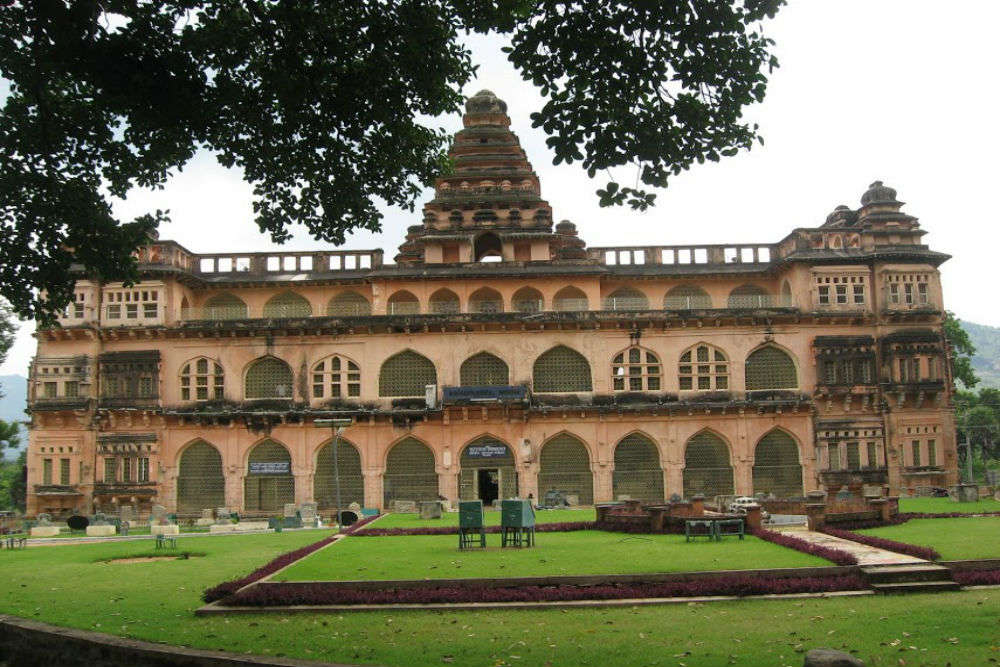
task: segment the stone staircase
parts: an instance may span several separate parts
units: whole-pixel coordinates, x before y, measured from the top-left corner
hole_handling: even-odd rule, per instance
[[[953,580],[950,569],[937,564],[926,562],[913,563],[883,564],[861,566],[861,571],[875,592],[885,594],[894,594],[920,592],[939,592],[960,590],[959,584]]]

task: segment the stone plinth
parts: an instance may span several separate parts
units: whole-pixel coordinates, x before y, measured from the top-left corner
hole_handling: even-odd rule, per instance
[[[60,530],[58,526],[35,526],[30,529],[30,537],[52,537],[60,535]]]
[[[691,514],[689,515],[696,517],[705,515],[704,514],[705,497],[700,495],[693,496],[690,501],[691,505]]]
[[[98,537],[113,536],[117,533],[115,525],[88,525],[85,532],[88,537]]]
[[[420,515],[422,519],[439,519],[442,515],[442,509],[440,501],[422,501],[420,504]]]
[[[215,524],[215,519],[210,517],[203,517],[196,520],[196,526],[211,526]]]
[[[880,521],[887,522],[891,519],[890,512],[890,505],[887,498],[868,498],[868,503],[873,510],[878,512]]]
[[[157,535],[179,535],[179,526],[175,524],[161,525],[154,524],[150,526],[150,534],[154,536]]]
[[[748,505],[746,508],[746,513],[744,518],[747,530],[754,530],[762,528],[763,519],[762,518],[762,509],[760,505]]]
[[[213,525],[209,528],[210,533],[235,533],[268,530],[269,526],[268,521],[248,521],[234,524],[232,523]]]
[[[979,490],[977,486],[973,484],[959,484],[951,487],[951,499],[958,502],[977,502],[979,499]]]

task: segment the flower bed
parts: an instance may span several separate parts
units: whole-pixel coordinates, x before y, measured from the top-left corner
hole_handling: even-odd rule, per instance
[[[972,518],[990,516],[1000,516],[1000,512],[992,511],[994,512],[984,512],[971,514],[967,513],[952,512],[944,513],[923,513],[917,512],[901,513],[896,516],[900,518],[904,521],[912,519],[954,518]]]
[[[298,605],[360,605],[492,602],[537,602],[719,596],[742,596],[771,594],[812,593],[868,589],[867,585],[857,573],[809,577],[773,577],[749,575],[731,575],[702,580],[669,582],[596,585],[517,586],[496,588],[476,588],[447,586],[409,589],[390,588],[376,589],[345,588],[334,584],[317,583],[308,587],[268,582],[245,589],[223,600],[224,606],[267,607]]]
[[[870,546],[927,560],[938,560],[941,556],[937,551],[930,547],[920,546],[853,532],[825,527],[820,531],[832,536]]]
[[[416,527],[372,528],[348,533],[354,536],[370,537],[387,536],[441,535],[458,535],[460,530],[458,526],[432,526],[430,527]],[[535,531],[539,533],[554,532],[566,532],[582,530],[591,530],[600,528],[596,522],[588,521],[586,522],[564,522],[536,524]],[[500,526],[489,526],[484,529],[487,534],[498,534],[502,531]]]
[[[1000,585],[1000,569],[994,569],[990,570],[953,570],[952,575],[953,579],[962,586],[985,585]]]
[[[755,537],[778,545],[822,558],[839,565],[854,565],[858,562],[856,557],[848,552],[833,548],[821,546],[786,533],[762,529],[758,529],[750,532]]]

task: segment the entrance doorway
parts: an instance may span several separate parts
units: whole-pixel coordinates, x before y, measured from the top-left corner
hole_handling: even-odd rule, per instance
[[[499,478],[500,474],[498,469],[493,469],[479,468],[477,474],[478,498],[482,500],[484,507],[492,506],[493,502],[499,498]]]

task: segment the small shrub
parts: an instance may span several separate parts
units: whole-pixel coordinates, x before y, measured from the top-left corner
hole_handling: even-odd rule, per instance
[[[952,574],[954,580],[962,586],[987,585],[1000,585],[1000,569],[993,569],[991,570],[975,570],[953,571]]]
[[[824,527],[821,532],[843,539],[856,542],[877,548],[907,555],[926,560],[937,560],[942,558],[937,551],[930,547],[915,545],[878,537],[857,533],[850,531]]]
[[[442,535],[459,535],[459,526],[432,526],[430,527],[405,527],[383,528],[372,528],[365,530],[351,530],[347,533],[354,536],[372,537],[389,536]],[[536,533],[561,532],[568,532],[582,530],[591,530],[600,528],[596,522],[559,522],[555,523],[536,524],[535,529]],[[498,534],[502,531],[500,526],[489,526],[484,529],[487,534]]]

